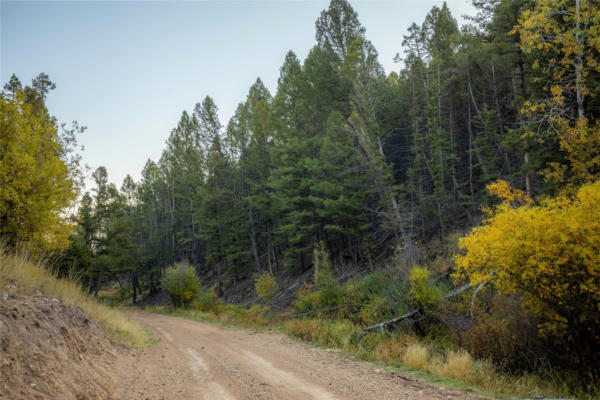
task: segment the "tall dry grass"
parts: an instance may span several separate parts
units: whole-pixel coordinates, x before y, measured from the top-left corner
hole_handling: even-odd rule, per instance
[[[485,393],[502,398],[514,396],[528,398],[540,397],[567,398],[572,397],[566,386],[557,381],[551,381],[532,374],[515,375],[502,373],[490,361],[473,359],[469,353],[463,350],[441,350],[410,335],[391,337],[373,334],[364,338],[362,342],[347,339],[360,332],[359,328],[347,322],[339,321],[334,322],[318,319],[294,320],[286,321],[285,328],[290,334],[298,338],[325,346],[339,348],[368,360],[378,361],[393,365],[400,365],[438,377],[447,378],[455,382],[461,382],[464,386],[475,388]],[[592,396],[582,396],[582,398],[596,398]]]
[[[121,313],[97,302],[93,299],[86,295],[79,283],[73,279],[59,279],[46,268],[43,260],[32,255],[26,250],[9,250],[0,244],[0,290],[4,289],[11,284],[15,285],[19,293],[30,294],[38,289],[47,296],[60,299],[67,304],[77,306],[83,309],[91,320],[95,321],[108,335],[116,343],[132,346],[143,346],[150,343],[150,335],[138,324],[128,319]]]
[[[430,347],[418,342],[414,342],[405,347],[404,351],[399,360],[403,364],[414,369],[424,371],[440,377],[444,377],[460,381],[466,384],[497,396],[544,397],[568,397],[569,393],[566,388],[532,374],[509,375],[498,372],[497,368],[489,361],[473,359],[469,353],[463,350],[454,351],[450,350],[441,354]],[[402,353],[401,349],[396,352]]]

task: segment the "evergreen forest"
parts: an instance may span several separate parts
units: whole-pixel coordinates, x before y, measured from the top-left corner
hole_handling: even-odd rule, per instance
[[[2,239],[8,247],[24,242],[45,253],[59,276],[77,276],[91,297],[118,282],[133,303],[163,292],[170,266],[186,263],[218,302],[265,305],[299,277],[309,277],[289,304],[295,312],[321,318],[323,326],[345,320],[362,328],[414,311],[398,327],[436,347],[467,349],[475,358],[491,360],[500,371],[539,373],[562,381],[575,393],[593,393],[600,381],[600,85],[600,4],[594,0],[472,0],[477,10],[461,27],[445,3],[435,6],[397,41],[396,71],[386,74],[356,12],[346,0],[333,0],[315,19],[315,44],[303,61],[291,49],[282,60],[277,87],[271,90],[257,77],[229,121],[220,121],[218,107],[208,93],[199,93],[199,103],[189,105],[167,137],[161,158],[147,161],[137,182],[128,175],[119,187],[112,183],[103,165],[92,171],[93,186],[86,188],[76,140],[83,127],[59,125],[44,103],[55,84],[43,73],[26,86],[14,75],[1,94],[0,217]],[[257,282],[257,294],[238,294],[247,282]],[[380,333],[363,334],[356,342],[366,343]],[[395,335],[391,325],[381,335]]]

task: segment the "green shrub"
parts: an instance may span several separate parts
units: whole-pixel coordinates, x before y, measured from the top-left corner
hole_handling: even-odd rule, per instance
[[[268,321],[266,315],[270,308],[270,307],[256,304],[245,310],[241,316],[244,325],[257,326],[261,326],[265,325]]]
[[[186,263],[178,263],[168,268],[167,268],[165,276],[161,281],[161,285],[164,290],[168,292],[171,299],[175,307],[186,307],[194,300],[201,290],[200,282],[193,267]]]
[[[331,265],[328,253],[323,242],[319,242],[319,244],[315,246],[313,253],[314,279],[315,286],[319,288],[325,288],[337,285],[334,277],[331,269]]]
[[[314,277],[314,285],[306,284],[299,290],[294,305],[295,309],[300,313],[340,306],[340,308],[334,314],[341,314],[341,307],[345,306],[345,300],[344,287],[337,283],[332,273],[328,254],[324,248],[323,243],[319,243],[315,248],[313,255]]]
[[[414,267],[411,271],[409,276],[410,286],[410,296],[415,305],[425,310],[431,310],[436,308],[442,296],[442,290],[434,284],[430,271],[426,268]]]
[[[285,322],[285,329],[294,336],[309,342],[317,343],[323,346],[339,348],[346,350],[350,350],[352,345],[352,339],[360,333],[360,329],[350,322],[344,320],[328,321],[320,319],[294,319]]]
[[[391,305],[386,297],[379,295],[373,297],[370,301],[360,309],[359,316],[361,323],[365,325],[371,325],[393,317]]]
[[[255,289],[258,295],[262,300],[266,301],[272,298],[277,292],[279,288],[276,281],[274,277],[271,273],[265,271],[264,273],[258,274],[254,276],[255,285]]]
[[[213,289],[205,289],[201,288],[191,306],[191,308],[198,311],[205,312],[213,311],[219,303],[218,297]]]

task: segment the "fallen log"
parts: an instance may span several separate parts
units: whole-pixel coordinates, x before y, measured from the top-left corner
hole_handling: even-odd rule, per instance
[[[380,329],[383,331],[387,326],[396,324],[397,323],[410,318],[418,314],[420,309],[415,309],[405,314],[386,321],[381,322],[377,324],[364,328],[362,332],[357,339],[361,340],[367,333],[376,329]],[[454,297],[467,290],[473,285],[467,284],[450,292],[443,296],[441,300],[449,298]]]
[[[380,329],[383,331],[388,325],[392,325],[414,316],[419,313],[419,309],[415,309],[405,314],[386,321],[381,322],[377,324],[364,328],[361,334],[359,335],[358,340],[360,340],[369,332],[376,329]]]
[[[294,318],[302,317],[308,315],[319,312],[324,312],[336,310],[345,307],[353,305],[354,304],[344,304],[340,305],[317,309],[293,315]]]

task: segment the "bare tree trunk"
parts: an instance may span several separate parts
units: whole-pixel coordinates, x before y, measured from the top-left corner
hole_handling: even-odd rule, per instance
[[[525,95],[525,86],[524,81],[525,79],[523,66],[523,62],[519,56],[519,60],[517,64],[519,72],[520,85],[521,95],[524,99]],[[531,198],[533,197],[533,189],[530,175],[527,171],[524,175],[525,181],[526,195]],[[531,161],[531,155],[529,151],[527,151],[528,144],[526,139],[523,139],[523,145],[525,150],[524,157],[524,164],[526,170]],[[518,113],[519,117],[519,125],[522,130],[525,126],[525,122],[522,117],[521,113]],[[513,79],[513,96],[517,98],[516,86]]]
[[[174,183],[174,175],[171,189],[170,202],[170,208],[171,230],[171,244],[173,253],[172,256],[173,257],[172,261],[176,260],[175,259],[175,235],[174,226],[175,228],[174,215],[175,205],[174,188],[175,184]]]
[[[471,203],[474,212],[475,210],[475,200],[473,178],[473,136],[472,127],[471,112],[470,105],[467,106],[468,118],[467,125],[469,137],[469,187],[471,198]]]
[[[583,72],[584,68],[583,63],[583,58],[584,46],[582,42],[581,27],[581,19],[580,0],[576,0],[576,26],[575,39],[577,44],[576,59],[576,94],[577,100],[578,120],[581,124],[585,117],[584,112],[584,99],[585,95],[583,85]]]
[[[256,243],[256,235],[254,227],[254,223],[251,209],[249,207],[248,211],[249,223],[250,230],[249,235],[251,241],[252,249],[257,269],[258,272],[262,271],[261,270],[260,262]]]
[[[403,224],[403,220],[401,216],[400,211],[397,200],[393,193],[390,193],[388,189],[383,189],[383,191],[389,198],[396,218],[398,222],[398,227],[405,244],[408,244],[408,238],[404,229]],[[381,140],[379,136],[377,136],[377,141],[379,153],[383,160],[385,160],[385,156]]]
[[[472,144],[475,151],[475,154],[480,167],[485,175],[488,175],[488,171],[486,169],[483,158],[474,140],[473,140]],[[474,96],[471,83],[469,70],[467,68],[467,78],[468,88],[471,100],[475,110],[480,117],[480,112],[476,102]]]
[[[272,275],[273,274],[273,270],[272,249],[271,226],[271,225],[270,221],[267,225],[267,254],[269,271]],[[274,256],[274,251],[273,254]]]
[[[499,130],[502,137],[504,134],[503,120],[503,116],[501,111],[499,98],[497,89],[495,73],[495,69],[493,60],[493,58],[491,62],[492,74],[492,79],[494,94],[496,109],[497,114],[499,121]],[[508,158],[508,154],[504,148],[502,151],[503,158],[509,174],[511,173],[511,166]]]
[[[533,198],[533,192],[531,180],[529,173],[526,173],[525,175],[526,193],[529,198]],[[530,152],[526,151],[524,155],[524,162],[526,166],[528,166],[530,162]]]
[[[439,149],[440,175],[441,185],[444,186],[444,160],[442,146],[441,147],[442,128],[441,123],[442,119],[441,96],[441,85],[440,66],[438,62],[437,69],[437,75],[438,87],[437,100],[438,116],[437,127],[439,142]],[[438,207],[440,206],[438,202]]]

